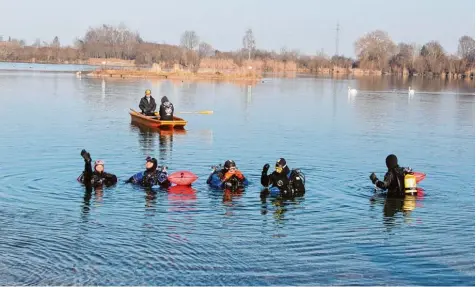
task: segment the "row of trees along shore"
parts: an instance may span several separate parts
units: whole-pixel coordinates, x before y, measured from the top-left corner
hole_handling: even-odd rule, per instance
[[[208,43],[202,41],[195,31],[185,31],[180,38],[180,45],[162,44],[145,41],[138,32],[132,31],[125,26],[103,25],[89,28],[83,37],[76,39],[74,46],[62,46],[57,36],[50,42],[43,42],[38,39],[31,45],[27,45],[24,41],[12,38],[0,39],[0,61],[56,63],[89,63],[95,59],[112,59],[128,60],[131,65],[144,66],[156,63],[163,68],[179,67],[195,72],[209,68],[224,70],[250,66],[262,72],[277,72],[292,71],[308,73],[354,73],[358,71],[364,74],[403,74],[458,77],[473,76],[475,65],[475,40],[469,36],[460,36],[457,54],[448,54],[437,40],[422,45],[411,43],[395,43],[385,31],[377,30],[366,34],[356,40],[354,44],[356,59],[335,55],[330,57],[321,52],[311,55],[303,55],[296,49],[281,48],[279,52],[258,49],[252,29],[246,30],[242,39],[243,47],[235,51],[220,51],[215,49]]]

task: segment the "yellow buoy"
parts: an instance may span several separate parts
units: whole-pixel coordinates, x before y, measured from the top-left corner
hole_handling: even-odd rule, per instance
[[[412,174],[406,174],[404,180],[405,194],[408,195],[415,195],[417,192],[417,188],[416,177]]]

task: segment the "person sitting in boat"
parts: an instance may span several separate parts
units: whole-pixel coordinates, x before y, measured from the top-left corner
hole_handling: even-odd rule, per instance
[[[387,197],[392,197],[401,198],[405,197],[405,192],[404,179],[406,173],[411,172],[411,168],[404,168],[399,166],[397,157],[393,154],[391,154],[386,157],[386,165],[388,169],[384,177],[384,181],[380,181],[373,171],[369,177],[372,182],[377,187],[383,190],[387,190]]]
[[[151,95],[151,90],[147,89],[145,92],[145,96],[140,100],[139,107],[144,115],[149,116],[155,116],[156,104],[155,100]]]
[[[166,96],[163,96],[161,100],[161,104],[159,108],[160,121],[161,120],[166,120],[170,121],[173,120],[174,107],[172,103],[170,102]]]
[[[213,187],[218,188],[223,188],[233,190],[235,190],[239,188],[243,188],[249,184],[248,179],[237,169],[236,164],[233,160],[227,160],[224,164],[223,168],[219,170],[219,166],[215,167],[213,171],[207,180],[207,184]]]
[[[146,168],[145,172],[140,172],[130,177],[125,183],[131,183],[140,185],[146,187],[158,186],[168,188],[171,184],[168,179],[168,175],[166,166],[158,166],[157,159],[149,157],[147,157],[145,166]]]
[[[83,149],[81,152],[81,156],[83,157],[85,164],[85,168],[81,175],[76,179],[80,182],[86,185],[86,186],[98,188],[104,185],[108,187],[113,185],[117,183],[117,177],[113,174],[104,172],[104,162],[101,160],[96,160],[94,166],[94,172],[91,166],[91,158],[90,153]]]
[[[287,165],[285,158],[281,158],[276,161],[275,167],[275,171],[268,175],[268,171],[270,166],[269,164],[265,164],[262,171],[261,180],[261,184],[268,189],[263,190],[261,195],[265,196],[271,193],[274,195],[279,195],[283,197],[291,197],[300,196],[304,195],[305,191],[305,178],[301,171],[295,169],[291,170]]]

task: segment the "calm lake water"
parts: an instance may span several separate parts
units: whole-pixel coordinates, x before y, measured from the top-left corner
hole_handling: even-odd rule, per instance
[[[359,80],[310,78],[268,79],[255,85],[226,83],[137,80],[79,79],[74,74],[52,73],[0,72],[0,109],[2,121],[0,155],[0,285],[7,285],[410,285],[475,285],[474,175],[475,149],[475,97],[464,93],[474,93],[474,82],[413,79],[369,78]],[[188,122],[186,133],[170,134],[156,132],[130,124],[129,108],[137,108],[145,89],[150,89],[158,102],[164,94],[173,102],[177,111],[214,110],[214,115],[181,114]],[[382,198],[370,202],[374,191],[368,175],[374,170],[381,179],[385,171],[385,156],[396,153],[400,164],[427,173],[427,178],[418,185],[425,190],[425,196],[415,201],[399,202]],[[301,168],[306,176],[307,192],[303,198],[285,202],[268,199],[261,202],[259,177],[264,163],[272,164],[282,156],[292,168]],[[171,170],[189,170],[200,176],[191,189],[153,193],[122,183],[130,176],[144,169],[144,158],[150,154]],[[231,195],[209,189],[205,183],[211,167],[228,159],[233,159],[252,183],[244,193]],[[89,151],[93,159],[103,159],[109,172],[115,173],[121,181],[114,187],[88,195],[76,179],[85,166],[79,152],[84,148]],[[357,96],[348,98],[347,86],[360,90]],[[407,91],[410,84],[417,93],[409,99]]]

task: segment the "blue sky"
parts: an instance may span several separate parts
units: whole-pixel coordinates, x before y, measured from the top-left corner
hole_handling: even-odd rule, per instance
[[[449,53],[456,53],[459,37],[466,34],[474,37],[475,29],[475,0],[438,1],[426,0],[344,0],[285,0],[242,0],[238,1],[212,0],[190,1],[180,0],[161,1],[143,0],[126,1],[120,0],[0,0],[0,35],[23,39],[32,44],[36,38],[49,42],[57,35],[62,44],[72,44],[75,38],[83,36],[88,28],[106,23],[116,25],[122,22],[131,29],[139,31],[144,40],[174,44],[179,44],[180,34],[185,30],[195,30],[202,40],[211,44],[219,50],[234,50],[241,47],[244,32],[249,26],[254,31],[257,47],[278,51],[284,46],[297,49],[307,54],[314,54],[322,49],[331,56],[335,51],[335,34],[336,23],[340,22],[339,45],[340,54],[354,57],[354,43],[357,38],[370,31],[377,29],[386,30],[395,42],[415,42],[420,44],[437,39]]]

